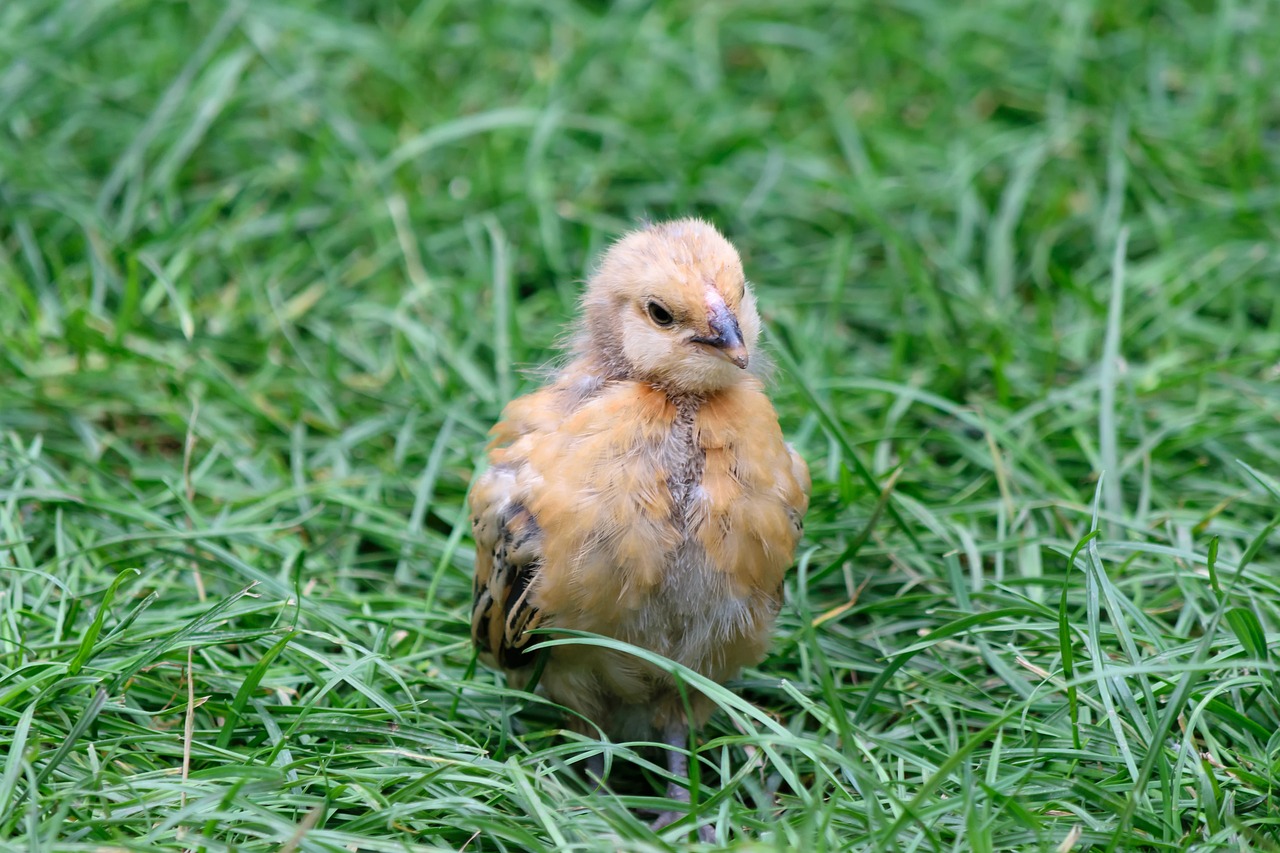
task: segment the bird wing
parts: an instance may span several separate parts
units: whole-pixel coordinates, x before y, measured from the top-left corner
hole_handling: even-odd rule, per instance
[[[471,627],[472,642],[487,661],[506,669],[518,669],[534,664],[534,657],[526,651],[535,638],[526,632],[539,626],[544,614],[533,605],[532,593],[543,564],[543,533],[528,505],[530,496],[528,464],[523,451],[528,443],[554,430],[560,421],[554,397],[547,389],[512,401],[492,433],[491,458],[494,464],[478,479],[469,497],[476,551]]]
[[[580,377],[568,376],[552,386],[511,402],[493,433],[489,470],[479,478],[470,496],[477,553],[473,590],[472,635],[476,648],[507,670],[534,663],[525,650],[533,640],[525,633],[555,614],[557,626],[602,632],[660,582],[681,534],[673,522],[665,471],[653,461],[671,429],[675,409],[662,393],[643,383],[596,383],[584,394]]]
[[[774,408],[757,383],[748,382],[707,402],[698,413],[696,424],[697,438],[706,455],[702,483],[705,511],[703,522],[696,527],[697,537],[713,564],[729,574],[736,588],[743,594],[758,592],[772,596],[776,604],[781,604],[780,586],[803,530],[803,518],[808,507],[811,484],[805,461],[784,441]]]

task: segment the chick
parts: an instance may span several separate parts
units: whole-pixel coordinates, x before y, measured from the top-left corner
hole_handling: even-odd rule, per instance
[[[546,635],[527,634],[534,627],[585,630],[649,649],[721,683],[763,658],[782,598],[782,582],[802,530],[810,485],[807,465],[784,441],[774,410],[750,364],[758,360],[759,315],[735,248],[709,223],[687,218],[634,231],[613,244],[586,286],[567,364],[540,390],[510,402],[493,432],[489,466],[469,495],[477,550],[471,635],[483,661],[502,669],[517,688],[528,684],[538,657],[527,650]],[[714,705],[696,690],[688,690],[693,720],[672,677],[629,654],[571,644],[550,649],[537,686],[547,697],[593,722],[614,740],[659,740],[668,745],[669,797],[688,803],[686,749],[691,724],[704,724]],[[568,724],[586,733],[591,726],[572,717]],[[660,827],[681,815],[667,812],[656,821]]]

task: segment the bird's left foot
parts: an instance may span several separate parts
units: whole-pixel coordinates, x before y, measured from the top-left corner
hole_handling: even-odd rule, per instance
[[[683,727],[673,726],[664,733],[664,743],[670,748],[667,752],[668,769],[673,779],[668,785],[667,792],[668,799],[687,804],[691,802],[690,791],[675,781],[688,778],[688,754],[684,747],[688,733]],[[685,812],[668,810],[660,813],[652,825],[655,832],[686,816]],[[705,843],[712,843],[716,842],[714,826],[704,823],[697,828],[699,840]]]
[[[666,811],[660,813],[650,827],[656,832],[687,816],[686,813],[677,811]],[[716,842],[716,835],[714,825],[704,824],[697,827],[698,838],[701,842],[710,844]]]

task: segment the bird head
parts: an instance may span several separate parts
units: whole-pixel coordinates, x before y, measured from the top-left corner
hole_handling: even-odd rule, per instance
[[[712,393],[742,380],[759,338],[760,322],[752,292],[746,283],[737,251],[711,224],[693,218],[657,224],[628,234],[611,246],[588,283],[583,299],[584,325],[582,343],[608,366],[625,375],[676,393]]]

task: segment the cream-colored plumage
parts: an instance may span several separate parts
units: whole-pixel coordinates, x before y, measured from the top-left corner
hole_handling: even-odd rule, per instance
[[[656,651],[720,682],[763,657],[808,503],[809,479],[805,463],[785,442],[760,380],[745,367],[758,355],[759,318],[736,251],[712,226],[698,220],[680,220],[635,231],[612,246],[587,285],[570,362],[542,389],[510,402],[495,430],[489,469],[478,479],[470,496],[477,549],[472,634],[484,660],[505,670],[513,683],[526,684],[536,659],[525,650],[539,639],[524,632],[535,626],[585,630]],[[584,646],[560,646],[549,653],[538,686],[549,698],[582,714],[613,736],[682,742],[688,730],[683,701],[671,678],[630,655]],[[712,705],[690,690],[696,724],[704,721]],[[684,770],[682,754],[671,769]]]

